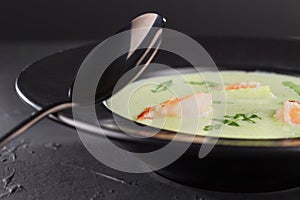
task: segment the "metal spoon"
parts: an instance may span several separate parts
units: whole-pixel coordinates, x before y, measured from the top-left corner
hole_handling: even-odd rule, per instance
[[[149,64],[157,53],[161,41],[161,37],[158,37],[162,32],[165,23],[165,19],[156,13],[146,13],[135,18],[126,26],[117,32],[118,33],[129,30],[132,35],[129,39],[130,44],[137,44],[135,45],[127,45],[131,47],[126,55],[122,56],[110,65],[104,73],[98,84],[95,96],[95,103],[101,102],[111,96],[113,89],[116,91],[114,87],[119,79],[127,72],[137,66],[143,65],[143,67],[138,67],[135,69],[135,73],[130,79],[126,79],[127,83],[123,85],[123,87],[130,82],[136,79]],[[34,113],[29,117],[20,123],[8,132],[0,136],[0,146],[3,146],[13,139],[20,135],[39,121],[50,114],[56,113],[63,110],[84,104],[88,104],[91,102],[84,102],[84,95],[80,102],[72,102],[71,99],[66,102],[57,102]],[[134,35],[133,29],[142,29],[143,34]],[[147,49],[140,49],[138,48],[143,42],[147,42]],[[69,97],[71,97],[73,85],[70,86]],[[123,88],[117,88],[118,91]],[[157,27],[154,29],[150,28]]]

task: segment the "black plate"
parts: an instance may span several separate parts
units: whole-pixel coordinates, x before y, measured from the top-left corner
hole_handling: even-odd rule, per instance
[[[197,136],[194,142],[181,158],[164,169],[157,171],[161,175],[180,182],[201,188],[225,191],[254,192],[269,191],[284,189],[300,185],[300,175],[298,171],[300,167],[300,139],[259,140],[220,139],[209,155],[202,159],[198,159],[198,152],[204,137]],[[296,40],[245,38],[198,38],[197,40],[205,47],[221,70],[260,70],[300,76],[300,55],[300,42]],[[47,57],[32,64],[22,71],[16,82],[16,87],[19,95],[24,101],[37,109],[54,103],[69,100],[68,92],[78,69],[86,55],[95,47],[96,43],[61,52]],[[162,131],[151,138],[145,139],[129,136],[121,132],[115,125],[110,112],[104,105],[100,104],[96,108],[101,115],[100,121],[105,130],[105,134],[126,148],[136,152],[145,152],[159,148],[168,143],[174,136],[172,132]],[[187,63],[183,60],[178,59],[163,51],[156,57],[156,61],[161,61],[179,70],[188,71]],[[56,120],[70,126],[74,125],[70,109],[52,116]],[[86,124],[82,128],[100,135],[93,124]],[[178,143],[184,143],[189,136],[183,133]],[[161,73],[150,69],[146,76],[156,75]],[[126,123],[126,119],[120,119]],[[135,130],[130,130],[136,134]]]

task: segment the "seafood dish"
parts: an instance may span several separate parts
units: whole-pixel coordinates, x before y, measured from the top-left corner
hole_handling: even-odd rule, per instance
[[[127,86],[121,91],[107,101],[108,108],[119,115],[142,124],[167,130],[204,136],[217,134],[222,138],[257,139],[271,139],[294,138],[300,137],[300,79],[296,77],[280,74],[261,72],[229,71],[213,72],[207,72],[187,74],[173,76],[164,76],[142,79]],[[222,83],[214,80],[216,76],[221,76]]]

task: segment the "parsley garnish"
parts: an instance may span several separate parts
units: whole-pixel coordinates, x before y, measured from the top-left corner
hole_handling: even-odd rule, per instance
[[[192,85],[207,85],[209,87],[214,87],[218,86],[218,84],[214,82],[206,81],[198,82],[192,81],[188,81],[190,82],[186,82]]]
[[[282,84],[287,87],[288,87],[293,90],[299,95],[300,95],[300,85],[295,84],[289,81],[285,82],[282,83]]]
[[[240,126],[239,122],[243,121],[254,124],[257,123],[253,120],[256,119],[262,119],[261,117],[255,114],[251,114],[249,113],[245,114],[239,113],[232,116],[230,115],[226,115],[225,114],[224,119],[213,119],[214,121],[219,122],[221,123],[219,124],[205,126],[203,130],[205,131],[209,131],[215,129],[219,129],[223,124],[226,125],[230,126],[239,127]]]
[[[237,121],[241,120],[242,121],[246,121],[250,123],[257,123],[252,119],[258,118],[256,119],[260,119],[262,118],[255,114],[244,114],[240,113],[233,116],[227,115],[223,116],[226,118],[233,119]]]
[[[211,125],[205,126],[203,130],[206,131],[210,131],[214,129],[220,129],[222,126],[222,124],[214,124],[216,125]]]
[[[172,80],[170,80],[165,82],[164,82],[158,85],[157,86],[156,88],[151,90],[153,93],[156,93],[167,90],[172,84]]]

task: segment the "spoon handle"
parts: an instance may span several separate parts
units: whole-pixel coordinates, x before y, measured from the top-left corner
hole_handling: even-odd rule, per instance
[[[59,103],[53,104],[38,111],[34,113],[16,126],[12,129],[6,133],[0,136],[0,147],[1,147],[5,145],[13,139],[19,136],[20,135],[32,126],[38,122],[42,119],[51,114],[76,106],[77,104],[70,102],[62,102],[64,103]]]

